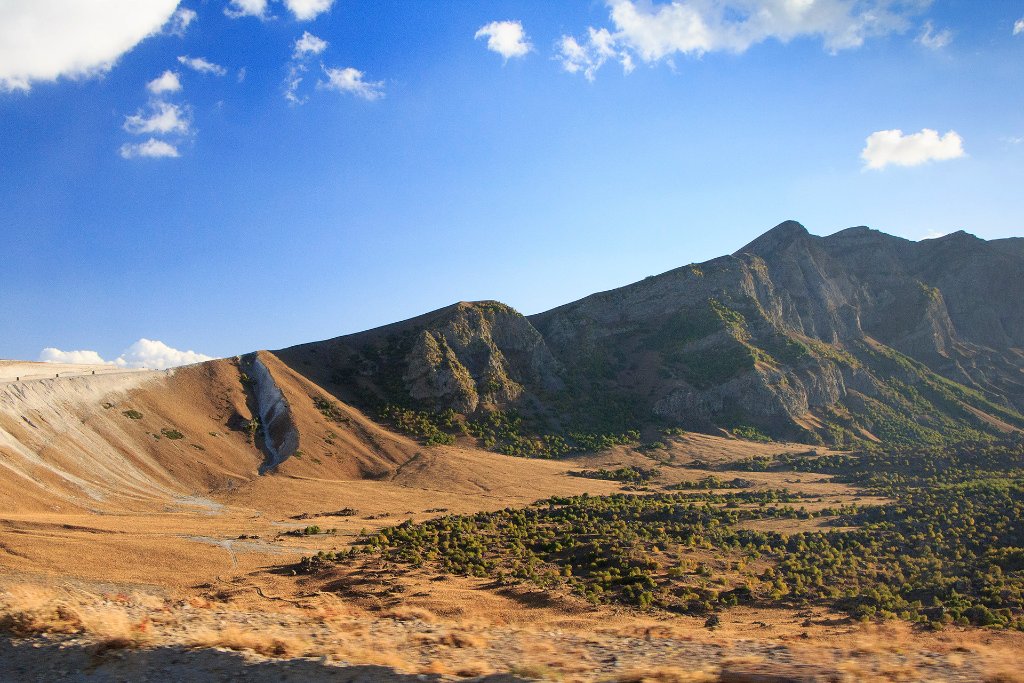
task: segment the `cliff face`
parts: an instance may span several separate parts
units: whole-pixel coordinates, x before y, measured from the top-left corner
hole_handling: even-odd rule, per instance
[[[609,431],[659,424],[706,430],[750,426],[775,436],[817,441],[940,439],[948,435],[1004,431],[1024,427],[1024,260],[1024,239],[985,241],[963,233],[916,243],[861,227],[818,238],[791,220],[774,228],[734,254],[682,268],[526,318],[498,302],[461,303],[403,323],[281,352],[282,359],[332,382],[340,394],[358,402],[400,402],[437,411],[450,409],[462,414],[512,408],[532,419],[538,430],[557,431],[572,428]]]
[[[526,318],[512,308],[497,302],[462,302],[407,321],[325,342],[310,344],[278,352],[282,358],[336,389],[339,395],[362,404],[385,403],[410,404],[434,411],[450,409],[466,415],[477,411],[508,409],[535,400],[534,391],[558,391],[564,387],[560,378],[563,370],[551,354],[542,337]]]

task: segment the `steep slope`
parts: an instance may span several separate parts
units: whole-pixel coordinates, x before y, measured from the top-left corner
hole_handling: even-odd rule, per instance
[[[1020,282],[993,282],[981,275],[999,266],[1011,274],[1020,273],[1024,259],[975,238],[952,254],[947,245],[964,236],[918,244],[859,227],[825,238],[812,236],[798,223],[786,221],[730,256],[674,271],[531,318],[560,360],[584,351],[584,362],[604,362],[610,381],[595,383],[592,372],[579,373],[584,387],[622,394],[622,401],[678,423],[699,427],[752,425],[770,434],[843,442],[853,438],[930,441],[951,435],[1010,430],[1024,425],[1018,412],[1022,399],[1018,329],[1024,313],[1019,296]],[[658,378],[635,382],[631,367],[655,367]],[[975,321],[993,321],[982,334],[976,334]],[[952,316],[945,300],[957,301],[957,316]]]
[[[825,237],[811,236],[801,224],[787,220],[730,256],[684,267],[526,318],[497,302],[463,303],[375,330],[275,352],[287,365],[348,401],[393,420],[419,436],[469,432],[508,452],[522,452],[524,441],[511,432],[532,434],[525,453],[562,452],[594,442],[590,437],[572,441],[572,434],[610,435],[675,426],[708,431],[727,430],[841,444],[853,441],[934,441],[1024,428],[1024,239],[985,241],[963,233],[915,243],[859,226]],[[512,410],[525,419],[500,417]]]
[[[354,409],[340,403],[263,351],[238,358],[218,360],[165,372],[126,372],[27,379],[0,383],[0,506],[9,511],[140,510],[164,509],[167,505],[215,507],[218,496],[245,486],[271,471],[291,476],[331,479],[389,478],[420,449],[414,442],[386,431]]]
[[[361,333],[277,351],[276,355],[290,366],[336,392],[338,396],[365,406],[408,401],[435,411],[451,409],[464,414],[536,403],[538,392],[561,390],[561,367],[548,350],[543,338],[524,316],[504,304],[488,301],[471,303],[463,302],[415,318]]]

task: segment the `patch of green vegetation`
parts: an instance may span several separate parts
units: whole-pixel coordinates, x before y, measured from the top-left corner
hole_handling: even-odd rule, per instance
[[[640,433],[634,429],[619,433],[599,434],[573,431],[566,434],[526,434],[522,417],[509,411],[489,411],[474,419],[468,419],[451,409],[437,412],[410,409],[387,404],[380,410],[379,417],[403,433],[422,439],[426,445],[449,445],[454,443],[457,436],[466,435],[474,437],[486,449],[514,456],[548,458],[563,456],[571,453],[598,452],[619,445],[639,445]]]
[[[183,434],[176,429],[170,428],[161,428],[161,435],[170,440],[180,440],[185,438]]]
[[[300,529],[294,529],[284,533],[285,535],[298,536],[332,535],[337,533],[337,529],[333,528],[329,529],[322,528],[318,525],[309,525]]]
[[[870,359],[873,367],[878,369],[878,374],[888,377],[901,377],[905,383],[912,383],[921,393],[926,393],[931,403],[942,407],[945,412],[961,416],[968,420],[976,420],[973,415],[963,409],[962,404],[967,404],[993,415],[1015,426],[1024,427],[1024,416],[1011,408],[994,402],[978,391],[943,377],[932,371],[925,365],[887,346],[881,345],[872,346],[865,344],[860,346],[860,352]],[[972,438],[971,434],[965,434],[966,439]]]
[[[709,298],[708,303],[713,312],[731,333],[733,337],[739,341],[745,342],[750,340],[750,334],[747,328],[746,320],[742,313],[729,307],[725,304],[714,298]]]
[[[750,488],[755,484],[749,480],[737,477],[730,480],[724,480],[714,475],[710,475],[701,479],[694,481],[687,481],[681,482],[664,487],[667,490],[701,490],[735,488]]]
[[[123,415],[129,419],[138,420],[143,418],[143,414],[138,411],[133,409],[129,409],[122,412]]]
[[[669,360],[681,363],[681,374],[686,381],[697,389],[705,390],[722,384],[754,368],[756,359],[750,347],[735,341],[719,345],[711,349],[689,349],[679,353]]]
[[[245,429],[247,436],[247,438],[250,443],[254,443],[256,434],[261,430],[262,426],[261,422],[258,416],[252,416],[245,424]]]
[[[467,432],[481,441],[483,447],[507,454],[530,457],[560,457],[571,453],[598,452],[619,445],[637,445],[641,436],[637,430],[628,430],[623,433],[592,433],[572,430],[566,434],[552,434],[534,435],[524,434],[523,419],[516,414],[504,411],[494,411],[466,423]]]
[[[522,317],[521,313],[512,307],[500,302],[494,301],[483,301],[474,303],[474,307],[483,312],[493,315],[506,315]]]
[[[802,341],[815,356],[852,368],[859,368],[863,365],[856,357],[846,350],[837,345],[831,344],[812,338],[805,338]]]
[[[455,443],[455,436],[450,432],[455,431],[462,432],[462,424],[458,419],[458,414],[451,410],[441,412],[419,411],[389,404],[384,406],[379,413],[380,419],[390,424],[405,434],[423,439],[426,445],[450,445]]]
[[[658,468],[646,468],[629,466],[612,470],[601,469],[593,470],[571,471],[567,473],[571,476],[593,479],[615,481],[626,483],[646,483],[662,474]]]
[[[656,330],[642,339],[643,346],[648,349],[668,353],[678,350],[689,343],[706,337],[724,328],[721,321],[714,313],[710,306],[682,310],[666,318]]]
[[[746,425],[741,425],[732,429],[731,432],[735,437],[746,440],[763,443],[773,442],[771,438],[752,426]]]
[[[419,524],[405,523],[363,538],[362,552],[392,561],[457,574],[492,578],[499,584],[529,582],[542,588],[570,590],[591,600],[694,614],[709,614],[739,604],[766,606],[829,606],[859,619],[898,618],[939,628],[955,624],[1024,630],[1024,440],[997,444],[984,442],[956,447],[829,455],[789,454],[778,459],[787,469],[830,473],[873,494],[889,497],[894,502],[876,506],[849,506],[813,511],[793,506],[801,497],[784,491],[748,491],[725,494],[700,493],[554,498],[520,509],[438,518]],[[748,522],[809,519],[823,517],[850,530],[824,528],[789,534],[751,529]],[[333,563],[359,561],[356,553],[327,559],[306,558],[297,569],[312,572]]]
[[[934,303],[938,303],[942,301],[942,294],[938,288],[928,285],[924,282],[918,281],[918,284],[921,290],[928,300]]]
[[[315,408],[327,419],[340,424],[350,422],[350,420],[342,411],[338,404],[320,395],[309,396],[313,402]]]

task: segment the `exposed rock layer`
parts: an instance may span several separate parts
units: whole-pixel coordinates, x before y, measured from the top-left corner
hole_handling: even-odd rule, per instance
[[[577,427],[602,431],[657,424],[710,430],[750,425],[773,435],[834,442],[854,439],[935,439],[950,435],[1013,430],[1024,426],[1024,261],[1024,239],[984,241],[962,232],[916,243],[860,226],[819,238],[794,221],[786,221],[730,256],[680,268],[527,318],[498,302],[460,303],[411,320],[370,331],[277,352],[289,365],[358,404],[398,402],[437,411],[450,409],[462,414],[510,408],[534,418],[538,430]]]

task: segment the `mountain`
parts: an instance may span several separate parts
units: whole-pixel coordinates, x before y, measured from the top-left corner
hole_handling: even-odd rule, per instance
[[[658,430],[673,428],[830,444],[926,442],[1004,434],[1024,427],[1024,238],[986,241],[962,232],[916,243],[861,226],[824,237],[811,235],[799,222],[785,221],[731,255],[683,267],[528,317],[499,302],[463,302],[402,322],[364,332],[276,351],[277,358],[338,397],[420,436],[469,433],[501,451],[532,454],[571,450],[641,432],[645,440],[656,440]]]

